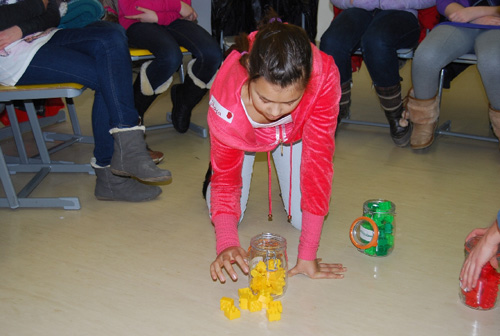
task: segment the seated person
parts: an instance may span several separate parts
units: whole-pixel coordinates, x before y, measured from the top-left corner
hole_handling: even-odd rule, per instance
[[[7,85],[49,84],[54,83],[76,82],[94,90],[95,94],[92,112],[92,123],[95,143],[93,164],[97,177],[95,196],[101,200],[146,201],[156,198],[162,191],[158,186],[141,183],[139,180],[150,182],[167,181],[171,179],[171,173],[156,166],[147,152],[144,137],[144,127],[138,125],[139,117],[134,107],[132,86],[130,80],[132,76],[129,52],[126,37],[123,30],[119,25],[106,22],[97,22],[84,28],[64,29],[56,29],[60,19],[59,9],[56,0],[9,0],[0,4],[0,84]]]
[[[401,95],[401,90],[397,50],[403,48],[412,48],[417,45],[420,35],[420,28],[417,16],[417,10],[431,7],[435,5],[435,0],[376,0],[359,1],[347,0],[331,0],[332,4],[342,11],[332,22],[321,38],[320,49],[333,57],[340,71],[342,95],[340,106],[339,118],[348,117],[351,100],[351,84],[352,80],[351,55],[361,46],[364,60],[390,127],[390,132],[393,142],[398,146],[403,147],[408,145],[411,132],[411,126],[404,111]]]
[[[212,80],[222,61],[222,53],[219,46],[209,33],[196,23],[197,13],[191,6],[191,0],[163,0],[159,1],[145,0],[119,0],[119,22],[126,28],[129,44],[133,47],[147,49],[152,52],[155,58],[143,64],[134,85],[135,104],[141,118],[159,94],[165,92],[172,82],[172,76],[183,62],[183,56],[179,46],[185,47],[192,53],[193,59],[188,65],[184,83],[175,85],[171,87],[172,111],[172,122],[175,129],[182,134],[189,128],[192,109],[200,102],[212,84]]]
[[[441,69],[458,57],[468,53],[475,53],[477,57],[477,65],[489,102],[489,114],[495,135],[500,138],[500,74],[500,0],[493,0],[475,1],[475,6],[469,5],[473,1],[465,0],[456,1],[446,0],[437,0],[437,10],[449,20],[434,28],[416,50],[412,65],[412,76],[413,90],[409,93],[407,106],[414,129],[411,138],[411,148],[416,149],[423,149],[429,147],[433,143],[435,130],[437,126],[439,114],[439,103],[438,99],[439,75]]]

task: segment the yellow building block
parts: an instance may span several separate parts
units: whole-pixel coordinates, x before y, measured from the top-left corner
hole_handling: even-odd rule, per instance
[[[282,313],[283,310],[281,301],[273,301],[268,304],[268,310],[275,310],[279,312],[280,313]]]
[[[281,314],[278,310],[274,309],[269,309],[266,311],[266,315],[269,321],[277,321],[281,319]]]
[[[252,295],[251,289],[248,287],[244,287],[246,288],[242,288],[238,289],[238,293],[239,297],[241,297],[245,295]]]
[[[224,310],[224,314],[228,319],[232,320],[241,317],[241,313],[239,309],[233,305],[228,308]]]
[[[261,311],[262,309],[262,302],[261,302],[255,298],[251,299],[250,299],[248,303],[248,309],[250,312],[254,312]]]
[[[234,306],[234,299],[226,297],[222,297],[220,301],[220,310],[226,310],[230,308],[232,306]]]
[[[240,309],[244,309],[247,310],[249,306],[248,305],[249,300],[253,298],[254,296],[250,288],[247,287],[245,288],[238,289],[239,301],[239,305]]]
[[[263,308],[267,309],[268,305],[273,299],[269,291],[261,291],[257,297],[260,302],[262,302],[262,304]]]

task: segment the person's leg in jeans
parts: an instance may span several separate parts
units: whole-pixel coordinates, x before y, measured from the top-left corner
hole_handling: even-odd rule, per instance
[[[153,23],[144,23],[138,22],[130,26],[127,30],[128,41],[130,46],[137,48],[147,49],[152,52],[155,58],[142,64],[140,72],[134,83],[134,98],[137,109],[141,118],[144,118],[144,114],[159,94],[165,92],[170,86],[172,82],[172,76],[177,70],[181,64],[183,55],[180,50],[178,43],[168,31],[166,27]]]
[[[340,107],[338,121],[348,116],[351,103],[351,85],[352,79],[351,56],[360,46],[361,39],[373,18],[374,12],[368,11],[358,8],[350,8],[343,11],[333,20],[328,28],[321,37],[320,46],[320,50],[332,56],[338,68],[339,68],[342,94],[340,102]]]
[[[171,174],[156,167],[145,150],[143,135],[144,130],[137,127],[138,115],[133,106],[132,94],[130,57],[123,29],[113,24],[98,23],[81,29],[64,29],[57,32],[46,45],[40,48],[18,84],[28,84],[76,82],[95,90],[95,97],[92,111],[93,129],[95,141],[94,153],[97,167],[105,167],[111,164],[111,170],[125,176],[135,176],[140,179],[154,181],[171,179]]]
[[[489,115],[495,135],[500,138],[500,61],[500,30],[496,29],[489,30],[482,30],[476,39],[475,46],[475,50],[478,60],[477,65],[489,102]]]
[[[399,70],[399,61],[397,55],[397,50],[403,48],[412,48],[417,45],[420,32],[420,28],[417,18],[409,12],[398,10],[382,10],[377,12],[369,27],[363,36],[361,44],[363,51],[363,57],[375,87],[379,100],[389,124],[391,137],[396,145],[402,147],[407,146],[410,140],[411,127],[404,112],[401,90]]]
[[[222,52],[218,44],[206,30],[194,22],[186,20],[179,19],[165,27],[179,45],[184,47],[192,53],[193,59],[187,66],[187,74],[184,83],[172,86],[171,95],[173,104],[172,115],[172,121],[174,126],[177,131],[183,133],[187,131],[189,127],[192,110],[201,100],[211,86],[212,81],[222,61]]]
[[[437,97],[439,82],[439,77],[441,69],[458,57],[469,52],[473,52],[474,42],[479,30],[475,29],[471,29],[449,25],[441,25],[434,28],[426,37],[417,48],[412,64],[412,80],[413,88],[408,95],[408,99],[407,108],[410,113],[410,118],[413,124],[413,130],[410,143],[413,149],[423,149],[428,147],[433,143],[434,137],[434,132],[438,122],[439,112],[439,102]]]

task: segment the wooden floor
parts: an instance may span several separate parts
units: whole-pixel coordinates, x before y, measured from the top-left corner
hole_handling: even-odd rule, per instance
[[[40,197],[79,196],[82,210],[34,209],[0,210],[0,335],[241,335],[457,335],[482,335],[495,336],[500,334],[500,308],[484,312],[468,309],[458,300],[458,275],[463,259],[463,239],[472,228],[490,225],[500,207],[500,156],[498,144],[443,136],[425,153],[416,153],[408,148],[398,148],[393,145],[387,129],[343,124],[338,129],[331,211],[325,222],[319,253],[326,262],[342,262],[349,269],[344,280],[314,281],[302,276],[290,277],[287,293],[282,299],[283,309],[281,321],[268,323],[264,311],[253,313],[243,310],[241,318],[230,321],[219,309],[219,300],[225,296],[237,299],[237,290],[249,284],[240,271],[240,281],[223,284],[212,282],[208,269],[215,256],[214,232],[200,190],[209,159],[209,141],[190,133],[180,135],[172,129],[150,132],[146,139],[152,148],[165,152],[166,158],[160,166],[172,170],[173,182],[162,187],[163,193],[157,200],[136,204],[98,201],[93,197],[95,176],[83,174],[52,174],[32,194]],[[397,204],[396,246],[392,254],[384,258],[368,257],[357,251],[349,240],[348,230],[353,220],[361,215],[363,201],[382,197]],[[267,185],[265,156],[258,156],[248,208],[240,230],[241,245],[248,246],[251,237],[262,232],[276,232],[287,238],[290,263],[296,259],[299,233],[288,224],[281,203],[277,180],[273,181],[274,222],[267,222]],[[446,90],[443,98],[441,121],[452,119],[454,131],[490,135],[487,113],[487,101],[476,69],[472,67],[454,81],[451,90]],[[384,118],[364,66],[362,71],[354,75],[352,118],[383,122]],[[54,158],[87,163],[92,155],[92,146],[80,144],[55,154]],[[147,124],[161,123],[171,107],[169,93],[156,101],[146,120]],[[91,91],[87,92],[76,100],[81,122],[86,134],[90,134]],[[206,125],[207,97],[192,116],[195,122]],[[402,70],[404,92],[410,87],[408,63]],[[18,188],[29,178],[30,174],[18,174],[12,177]],[[12,140],[2,141],[3,152],[12,152]],[[69,130],[67,122],[46,129]]]

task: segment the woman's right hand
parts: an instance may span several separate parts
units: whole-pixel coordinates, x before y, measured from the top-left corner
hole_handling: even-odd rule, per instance
[[[0,31],[0,50],[2,50],[9,45],[14,42],[22,38],[23,36],[22,30],[21,30],[19,26],[13,26],[11,27],[6,29],[2,31]]]
[[[242,248],[238,246],[233,246],[227,248],[220,253],[210,267],[211,278],[215,281],[219,280],[221,283],[225,283],[226,279],[223,273],[222,269],[224,268],[233,281],[237,281],[238,277],[233,267],[233,264],[237,264],[244,273],[248,275],[249,269],[247,258],[247,252]]]
[[[182,1],[181,2],[181,9],[179,14],[181,15],[182,19],[184,19],[190,21],[194,21],[197,19],[198,15],[194,9],[189,5]]]
[[[158,23],[158,17],[155,11],[146,8],[140,7],[135,8],[142,13],[134,15],[131,15],[125,16],[125,18],[134,20],[138,20],[139,22],[146,23]]]

